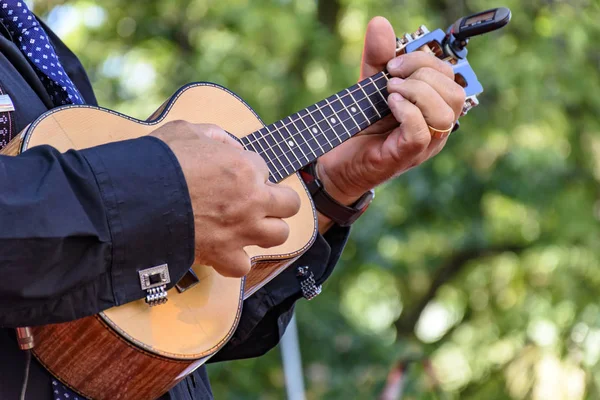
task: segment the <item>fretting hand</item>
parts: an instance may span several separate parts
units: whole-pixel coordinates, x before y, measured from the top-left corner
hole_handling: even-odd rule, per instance
[[[396,36],[392,27],[385,18],[377,17],[370,22],[367,28],[361,66],[361,80],[383,70],[387,65],[387,70],[393,77],[388,83],[388,101],[392,114],[370,127],[362,134],[351,139],[319,158],[317,165],[318,174],[328,193],[341,203],[349,205],[367,191],[425,161],[437,154],[445,145],[447,138],[433,138],[429,127],[441,130],[449,129],[459,117],[465,98],[464,89],[454,81],[454,76],[451,66],[426,52],[417,52],[395,57]],[[320,230],[330,222],[320,214]]]

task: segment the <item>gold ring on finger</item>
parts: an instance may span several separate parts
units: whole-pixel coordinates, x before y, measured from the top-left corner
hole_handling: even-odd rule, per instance
[[[454,123],[447,129],[443,130],[437,129],[428,125],[429,130],[432,137],[432,138],[439,139],[443,139],[447,137],[450,133],[454,127]]]

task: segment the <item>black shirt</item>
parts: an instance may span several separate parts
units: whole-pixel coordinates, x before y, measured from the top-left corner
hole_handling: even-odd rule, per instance
[[[145,297],[139,285],[137,270],[167,262],[174,284],[192,264],[194,248],[193,216],[186,184],[180,167],[174,155],[162,141],[150,136],[62,154],[48,146],[35,147],[16,157],[0,156],[0,328],[0,399],[18,399],[24,375],[25,356],[17,347],[13,328],[66,321],[95,314],[108,308]],[[348,230],[334,226],[324,237],[319,235],[315,243],[299,261],[245,301],[240,323],[232,339],[210,362],[260,356],[277,344],[291,317],[294,304],[302,295],[295,274],[297,265],[309,265],[319,284],[328,277],[339,257],[348,235]],[[0,34],[0,88],[9,94],[15,106],[13,130],[15,134],[52,106],[47,94],[25,58],[11,41]],[[66,71],[89,105],[97,104],[85,71],[73,53],[43,24]],[[213,399],[205,368],[200,368],[165,395],[161,399]],[[47,400],[52,398],[50,375],[33,359],[26,399]]]

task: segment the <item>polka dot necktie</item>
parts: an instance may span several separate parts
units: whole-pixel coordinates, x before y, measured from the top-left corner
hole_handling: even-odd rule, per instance
[[[83,104],[83,98],[63,68],[53,47],[46,33],[33,14],[22,0],[0,0],[0,20],[6,27],[10,33],[13,41],[27,58],[46,89],[54,105],[58,106],[68,104]]]
[[[74,393],[61,383],[55,380],[52,381],[53,389],[54,400],[84,400],[84,398]]]

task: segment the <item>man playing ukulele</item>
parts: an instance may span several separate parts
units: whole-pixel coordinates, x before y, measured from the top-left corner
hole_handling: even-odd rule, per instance
[[[250,245],[270,247],[284,243],[290,230],[283,220],[299,211],[299,198],[292,189],[267,183],[266,164],[259,155],[246,151],[217,126],[191,124],[180,121],[169,123],[145,137],[62,154],[48,146],[37,146],[17,157],[0,156],[0,355],[0,399],[17,399],[26,390],[26,399],[81,398],[56,381],[35,359],[29,361],[17,346],[13,328],[61,322],[88,316],[145,297],[139,285],[138,270],[156,265],[168,263],[173,284],[177,282],[194,262],[212,266],[222,275],[240,277],[249,272],[250,262],[243,248]],[[232,339],[211,361],[260,356],[277,344],[302,292],[295,277],[296,265],[308,266],[319,285],[329,276],[343,249],[349,230],[336,214],[336,207],[348,206],[354,218],[364,210],[352,208],[368,191],[436,155],[446,143],[447,135],[437,135],[438,131],[449,132],[460,114],[466,94],[454,81],[451,67],[429,54],[416,52],[395,58],[395,34],[387,19],[375,18],[368,24],[362,60],[361,79],[386,68],[394,78],[388,82],[390,116],[369,128],[367,134],[354,137],[317,160],[316,172],[333,201],[329,205],[333,215],[319,214],[319,235],[315,243],[298,262],[246,300],[240,323]],[[90,83],[78,60],[48,27],[36,19],[21,0],[0,0],[0,95],[7,95],[15,109],[0,113],[0,145],[4,145],[34,119],[49,109],[67,103],[97,105]],[[212,395],[204,366],[166,393],[162,399],[212,399]],[[28,386],[22,387],[27,374]]]

